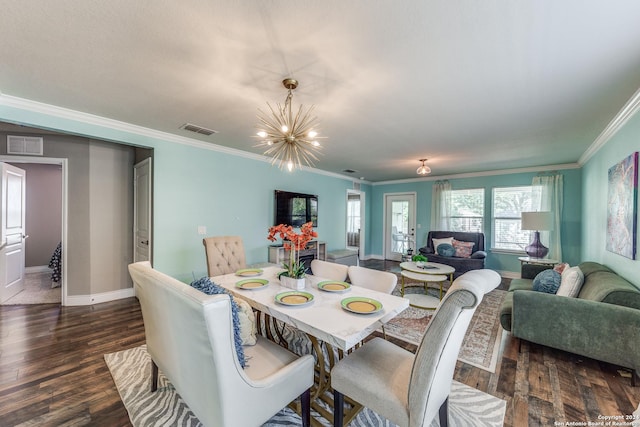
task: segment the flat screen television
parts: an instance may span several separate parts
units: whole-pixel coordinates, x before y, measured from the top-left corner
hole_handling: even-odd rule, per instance
[[[291,192],[279,190],[275,190],[275,205],[274,225],[283,224],[291,225],[293,227],[298,227],[310,221],[312,222],[314,227],[317,227],[318,209],[318,196],[308,194]]]

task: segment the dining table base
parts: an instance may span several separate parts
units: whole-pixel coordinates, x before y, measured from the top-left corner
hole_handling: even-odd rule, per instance
[[[304,332],[300,331],[289,325],[261,312],[256,312],[256,322],[259,333],[276,343],[299,355],[308,354],[313,354],[315,359],[314,384],[311,390],[311,408],[321,416],[332,423],[335,408],[330,378],[331,369],[337,361],[343,358],[345,352]],[[345,406],[343,410],[343,425],[348,425],[359,413],[363,409],[362,405],[345,396],[344,400]],[[297,413],[302,413],[299,401],[290,402],[289,407]],[[321,422],[312,417],[311,422],[312,426],[323,426]],[[362,345],[358,344],[354,349]]]

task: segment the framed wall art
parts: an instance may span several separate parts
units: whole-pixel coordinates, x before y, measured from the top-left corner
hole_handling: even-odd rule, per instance
[[[638,152],[634,152],[608,170],[608,197],[606,243],[606,250],[634,260],[636,256],[638,177]]]

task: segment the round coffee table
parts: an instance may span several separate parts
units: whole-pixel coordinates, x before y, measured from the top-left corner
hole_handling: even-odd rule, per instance
[[[455,272],[455,268],[444,264],[431,262],[426,262],[423,267],[418,267],[416,262],[410,261],[400,263],[400,268],[403,270],[408,270],[416,273],[436,275],[445,275],[449,276],[449,280],[453,283],[453,273]]]
[[[409,299],[412,306],[425,309],[436,309],[442,298],[443,290],[443,282],[448,279],[453,283],[453,275],[455,268],[444,264],[429,262],[424,263],[420,267],[414,261],[410,261],[400,263],[402,280],[401,287],[401,295]],[[404,289],[405,285],[405,278],[416,281],[424,282],[425,294],[409,294],[405,295]],[[426,294],[429,283],[439,283],[440,297],[439,299]]]
[[[442,299],[443,295],[443,282],[447,280],[447,275],[442,275],[418,273],[408,270],[403,270],[401,273],[402,278],[400,295],[403,297],[409,299],[411,306],[424,309],[435,310]],[[405,294],[405,278],[412,281],[423,282],[425,293],[423,294]],[[427,294],[430,283],[437,283],[439,286],[439,298]]]

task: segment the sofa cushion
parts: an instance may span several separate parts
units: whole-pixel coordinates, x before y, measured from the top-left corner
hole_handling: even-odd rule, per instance
[[[234,339],[237,357],[240,364],[244,369],[246,365],[246,362],[240,331],[239,309],[237,304],[229,292],[223,287],[211,282],[210,278],[205,276],[190,283],[190,286],[208,295],[219,294],[228,294],[231,301],[232,316],[234,332]]]
[[[556,294],[560,296],[572,297],[577,297],[583,284],[584,280],[584,276],[582,272],[578,266],[574,266],[576,267],[565,268],[561,276],[561,282],[560,286],[557,291]]]
[[[533,290],[535,291],[548,293],[555,294],[557,291],[561,283],[561,274],[556,271],[552,269],[548,269],[541,272],[534,278],[533,283]]]
[[[460,241],[453,239],[453,246],[455,249],[455,256],[462,258],[470,258],[473,250],[474,243],[472,242]]]
[[[509,287],[509,292],[512,292],[516,290],[533,290],[533,280],[529,279],[512,279],[510,284]]]
[[[442,256],[449,257],[451,257],[455,255],[456,251],[454,247],[450,244],[446,243],[443,243],[437,246],[437,253]]]

